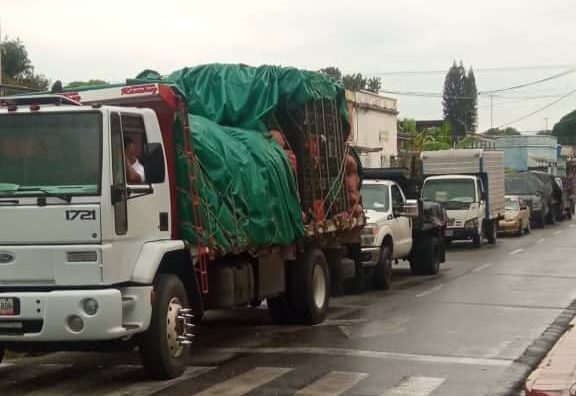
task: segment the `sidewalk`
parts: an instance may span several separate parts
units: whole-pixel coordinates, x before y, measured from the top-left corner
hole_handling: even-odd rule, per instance
[[[532,372],[526,381],[525,388],[525,396],[569,396],[576,395],[576,321],[572,321],[570,326],[542,361],[536,370]]]

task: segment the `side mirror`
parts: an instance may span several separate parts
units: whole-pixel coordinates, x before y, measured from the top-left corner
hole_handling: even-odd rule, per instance
[[[405,204],[399,208],[395,208],[395,216],[407,217],[413,219],[415,219],[419,217],[419,207],[418,200],[407,200]]]
[[[154,184],[163,183],[165,179],[165,166],[164,155],[161,143],[148,143],[145,148],[145,156],[144,154],[143,164],[145,172],[146,183],[150,184]]]

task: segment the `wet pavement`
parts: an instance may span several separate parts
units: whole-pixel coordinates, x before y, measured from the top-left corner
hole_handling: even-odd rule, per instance
[[[190,367],[182,378],[167,382],[146,382],[135,357],[128,354],[107,355],[79,353],[62,353],[10,361],[0,367],[0,395],[186,395],[326,395],[404,396],[505,394],[526,375],[527,364],[522,357],[576,298],[576,223],[566,222],[519,238],[500,238],[496,246],[484,246],[479,250],[467,245],[456,245],[448,251],[448,260],[438,276],[413,277],[404,263],[395,267],[393,289],[386,292],[373,292],[334,299],[328,321],[313,327],[272,325],[264,308],[210,313],[200,330]]]

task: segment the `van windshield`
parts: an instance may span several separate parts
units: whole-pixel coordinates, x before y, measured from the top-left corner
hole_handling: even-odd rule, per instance
[[[425,182],[422,193],[423,199],[429,201],[437,202],[443,204],[470,204],[476,202],[475,182],[471,179],[439,179],[435,180],[429,180]]]
[[[91,195],[98,194],[100,190],[101,126],[101,114],[97,112],[69,112],[65,113],[44,113],[4,114],[0,116],[0,196],[13,195],[37,195],[48,193],[54,193],[72,195]]]

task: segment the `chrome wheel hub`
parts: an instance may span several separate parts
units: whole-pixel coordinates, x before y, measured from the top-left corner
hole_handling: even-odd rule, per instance
[[[315,306],[319,309],[323,307],[325,303],[327,290],[326,279],[325,274],[321,266],[315,265],[313,272],[313,288],[314,302]]]
[[[194,325],[192,322],[194,316],[190,310],[183,307],[182,303],[178,297],[174,297],[169,301],[166,320],[167,337],[167,341],[170,353],[172,357],[177,358],[181,356],[186,346],[191,344],[193,336],[192,331]]]

